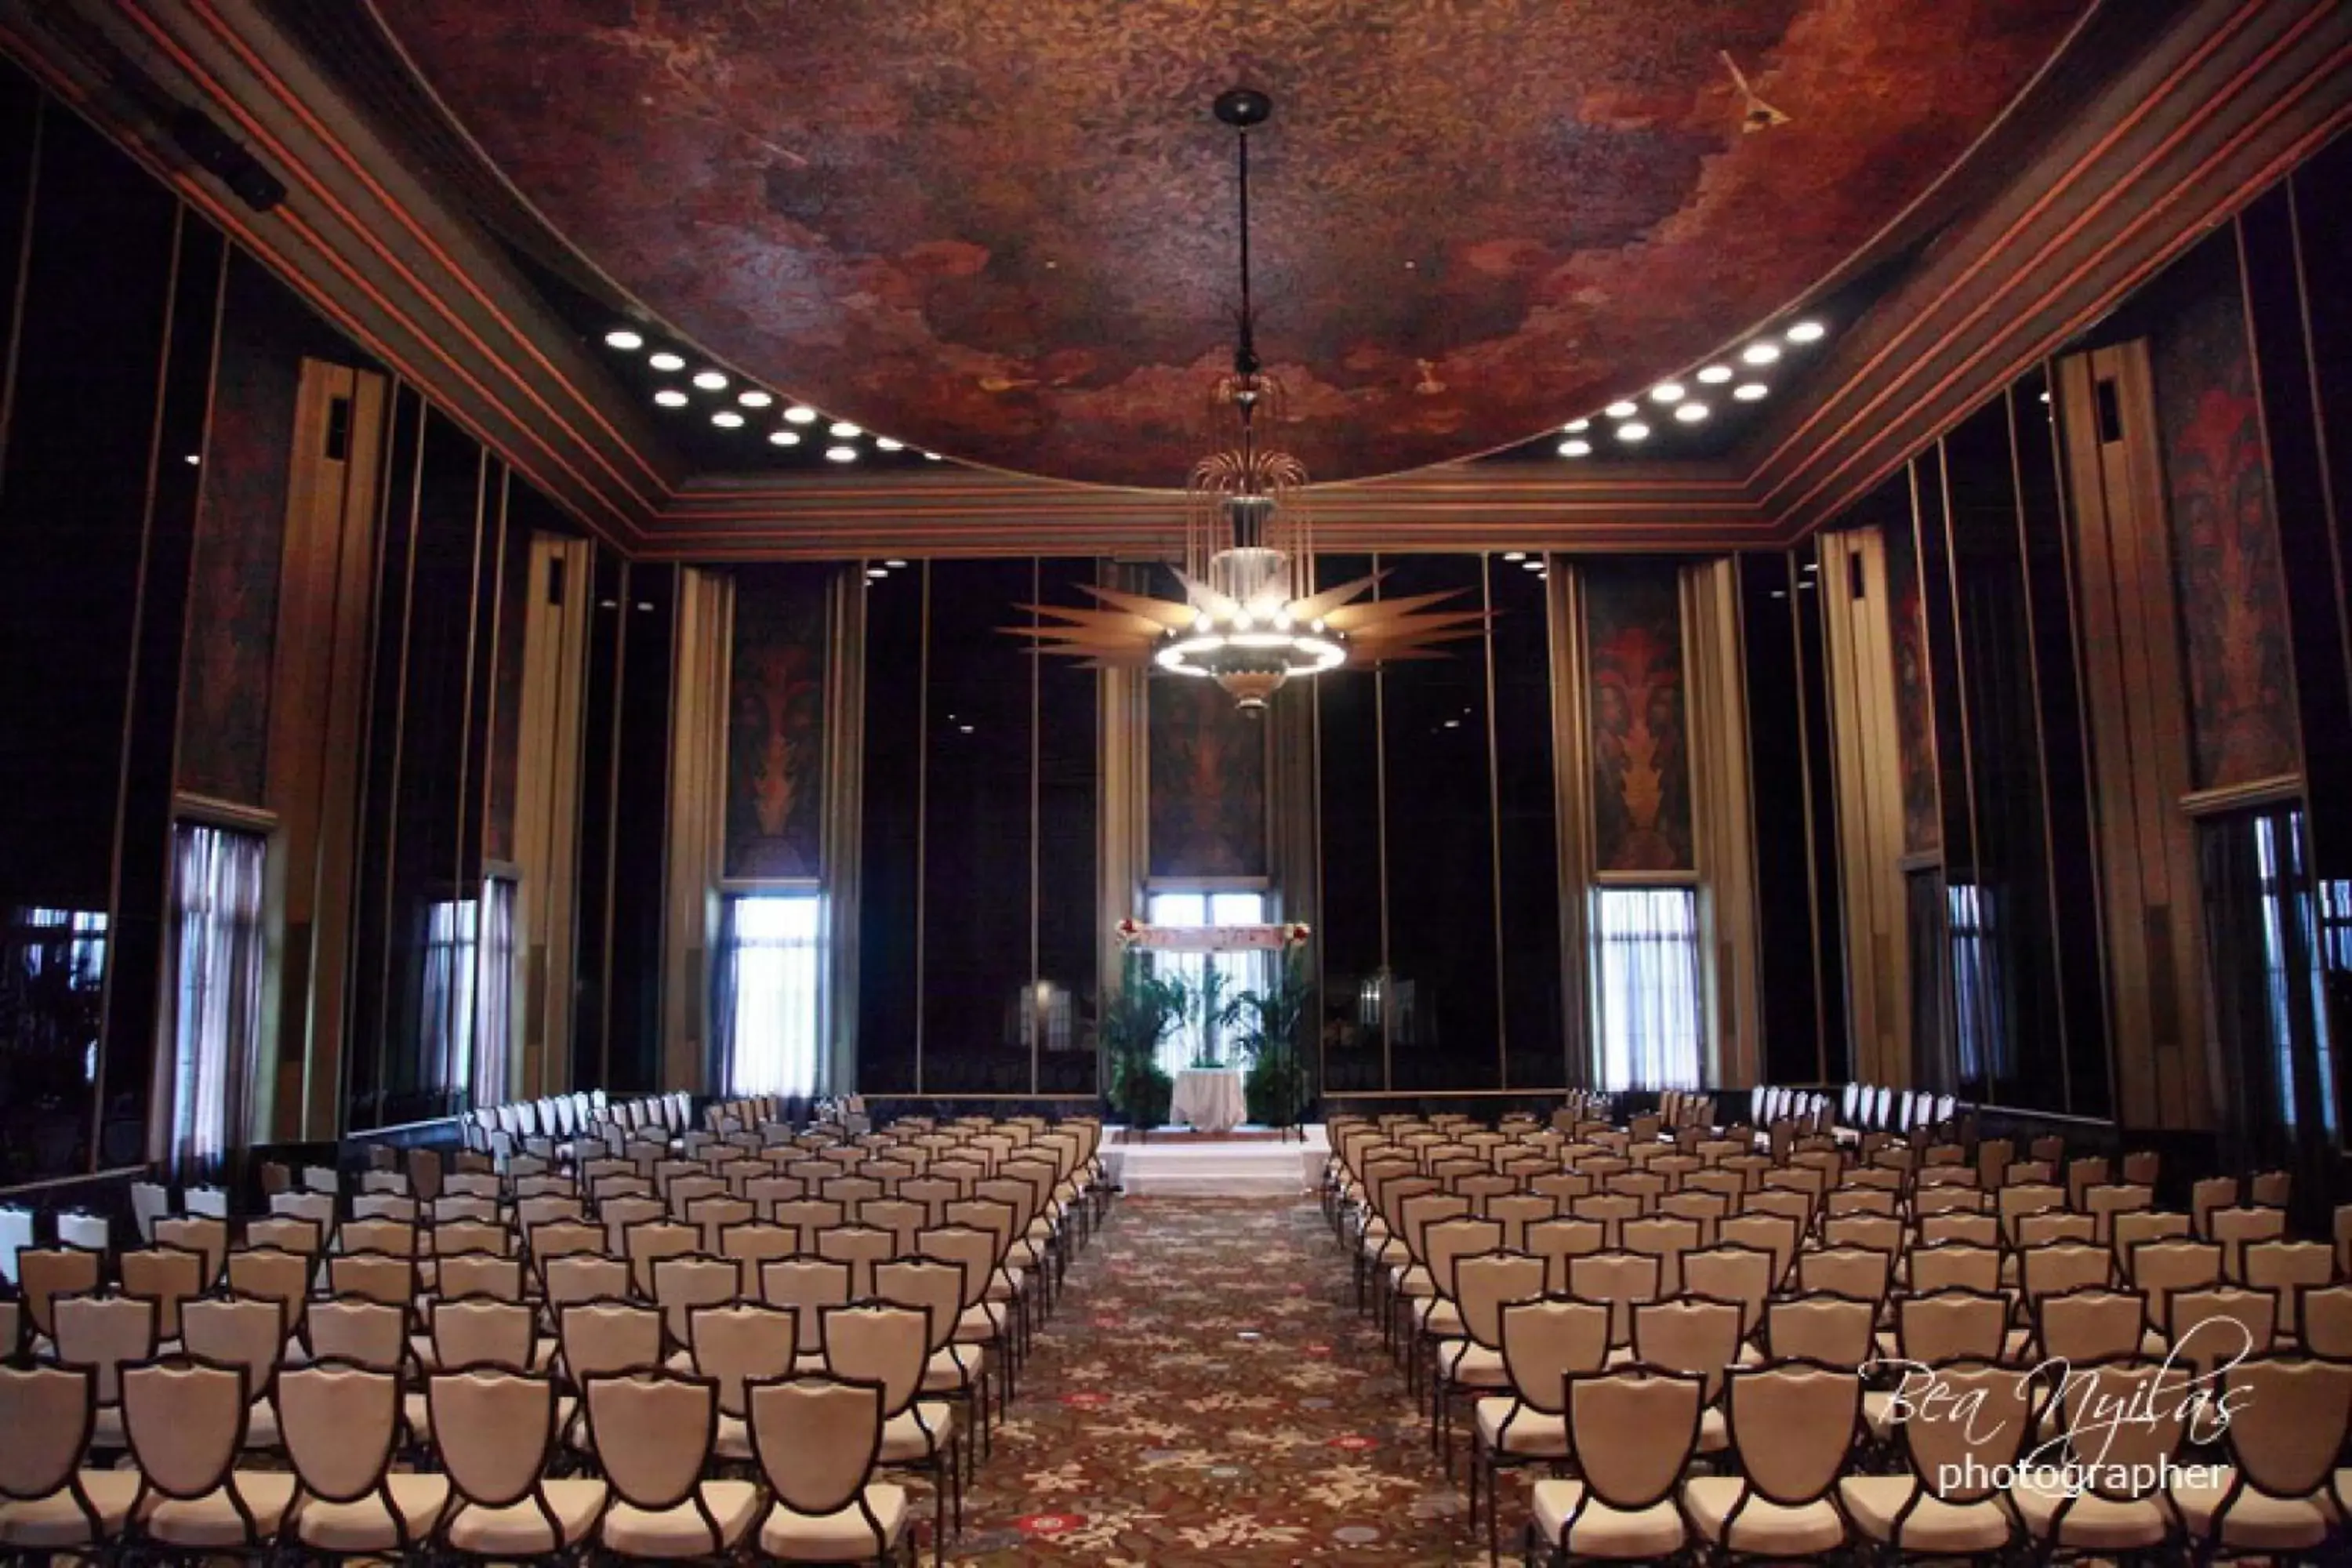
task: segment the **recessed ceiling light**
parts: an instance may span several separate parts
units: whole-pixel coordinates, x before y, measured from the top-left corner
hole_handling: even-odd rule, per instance
[[[904,443],[894,438],[884,437],[877,437],[874,442],[877,449],[887,452],[896,452],[904,449]]]
[[[1611,418],[1622,419],[1630,417],[1639,412],[1638,405],[1631,401],[1622,400],[1610,404],[1603,412]]]
[[[656,392],[654,398],[657,405],[667,407],[684,406],[688,401],[688,395],[674,388],[665,388]]]
[[[1526,552],[1521,551],[1510,551],[1503,553],[1502,560],[1507,563],[1519,563],[1526,559]]]
[[[1545,563],[1541,558],[1527,560],[1523,563],[1523,569],[1532,573],[1539,574],[1545,570]]]
[[[1573,435],[1581,433],[1590,428],[1591,422],[1589,418],[1580,418],[1567,424],[1563,428],[1564,433]]]
[[[959,725],[960,732],[968,735],[974,732],[974,726],[967,723]]]
[[[1681,402],[1686,395],[1685,389],[1681,384],[1670,381],[1659,384],[1651,390],[1650,396],[1653,401],[1659,404],[1674,404]]]
[[[854,438],[864,433],[860,426],[847,421],[836,421],[829,426],[829,434],[836,438],[845,440]]]
[[[684,368],[685,362],[681,356],[674,353],[664,351],[652,353],[647,362],[652,368],[660,372],[674,372]]]
[[[763,408],[773,403],[772,395],[761,389],[751,388],[739,393],[738,402],[746,407]]]
[[[801,444],[802,437],[798,432],[788,429],[779,429],[771,432],[767,437],[770,442],[780,447],[793,447]]]
[[[2038,395],[2038,400],[2045,405],[2051,401],[2051,394],[2045,389]]]
[[[711,417],[712,423],[716,426],[726,428],[740,427],[745,422],[744,417],[741,414],[730,409],[723,409],[714,413]]]
[[[1808,320],[1795,323],[1788,329],[1784,336],[1789,342],[1801,344],[1817,342],[1826,334],[1826,327],[1818,321]]]
[[[845,445],[836,445],[828,447],[824,455],[829,460],[838,463],[848,463],[856,461],[858,455],[855,447]]]
[[[1780,357],[1780,352],[1777,345],[1761,342],[1749,344],[1744,349],[1739,356],[1742,362],[1750,365],[1763,365],[1774,363]]]
[[[191,466],[200,466],[202,457],[197,453],[187,453],[184,457],[185,463]]]
[[[1675,408],[1675,416],[1677,420],[1685,423],[1696,423],[1707,417],[1709,413],[1708,405],[1693,401],[1684,403]]]
[[[1629,422],[1619,426],[1615,433],[1621,441],[1631,443],[1645,439],[1650,433],[1649,426],[1637,422]]]
[[[1706,385],[1720,384],[1732,379],[1734,373],[1729,366],[1718,363],[1707,365],[1696,373],[1696,379]]]
[[[1581,438],[1571,438],[1559,443],[1556,449],[1560,457],[1572,458],[1585,457],[1592,450],[1591,441]]]
[[[618,350],[634,351],[643,347],[644,340],[641,334],[632,330],[623,328],[611,331],[605,334],[604,341],[608,346]]]
[[[892,558],[885,561],[884,565],[888,568],[894,570],[905,568],[908,563],[907,560],[900,558]]]
[[[1759,400],[1767,395],[1769,389],[1765,384],[1759,382],[1747,382],[1734,388],[1733,396],[1738,401],[1748,402]]]
[[[925,451],[922,455],[925,459],[935,462],[942,460],[939,453],[931,451]]]
[[[787,422],[797,425],[804,425],[815,422],[819,416],[817,411],[805,405],[795,405],[785,408],[782,416]]]
[[[701,389],[714,391],[723,389],[728,384],[729,378],[723,373],[714,370],[705,370],[695,374],[692,379],[695,385]]]
[[[879,567],[870,567],[866,569],[865,575],[870,579],[883,579],[888,575],[887,569]]]

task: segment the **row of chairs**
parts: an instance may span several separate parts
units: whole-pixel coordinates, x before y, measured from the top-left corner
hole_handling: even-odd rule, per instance
[[[630,1320],[654,1332],[626,1336],[663,1359],[653,1367],[639,1354],[587,1359],[640,1378],[708,1379],[727,1421],[752,1418],[740,1395],[762,1366],[776,1378],[826,1377],[854,1384],[871,1364],[828,1354],[831,1325],[865,1322],[838,1313],[897,1314],[901,1355],[908,1324],[923,1330],[913,1344],[917,1389],[974,1404],[983,1442],[991,1382],[1003,1406],[1011,1380],[994,1381],[988,1357],[1019,1352],[1018,1300],[1034,1300],[1041,1263],[1070,1228],[1065,1195],[1076,1192],[1082,1213],[1097,1194],[1075,1185],[1058,1193],[1047,1246],[1027,1247],[1028,1268],[1011,1262],[1024,1242],[1010,1205],[994,1229],[951,1224],[917,1233],[909,1248],[884,1231],[880,1248],[832,1257],[825,1232],[785,1232],[796,1250],[780,1258],[709,1257],[690,1248],[705,1233],[662,1216],[623,1226],[619,1256],[603,1252],[604,1224],[559,1219],[522,1227],[518,1198],[496,1226],[467,1218],[425,1227],[385,1217],[339,1217],[334,1251],[318,1222],[290,1214],[247,1221],[247,1238],[294,1239],[310,1247],[242,1247],[221,1261],[226,1288],[198,1298],[156,1286],[152,1264],[168,1253],[189,1260],[181,1283],[215,1279],[195,1255],[160,1247],[120,1255],[124,1292],[110,1297],[46,1290],[28,1342],[105,1382],[109,1366],[121,1375],[146,1360],[134,1315],[147,1314],[145,1349],[188,1355],[225,1349],[215,1321],[218,1309],[264,1309],[268,1328],[243,1342],[278,1344],[297,1363],[354,1360],[387,1376],[430,1377],[494,1363],[519,1376],[548,1364],[559,1381],[575,1373],[574,1319]],[[877,1379],[884,1387],[882,1462],[898,1462],[906,1438],[900,1382]],[[930,1422],[927,1455],[946,1491],[957,1488],[954,1456],[961,1424]],[[441,1233],[462,1228],[501,1233],[507,1243],[457,1252],[437,1245]],[[546,1319],[562,1325],[560,1353],[533,1346],[533,1329]],[[430,1429],[429,1398],[410,1394],[403,1419]],[[766,1359],[729,1363],[719,1345],[756,1343]],[[943,1146],[956,1150],[986,1134],[969,1126],[946,1131]],[[180,1343],[164,1345],[157,1310],[168,1298]],[[758,1219],[720,1232],[725,1241],[779,1228]],[[101,1398],[97,1434],[128,1431]],[[1024,1126],[1010,1142],[1016,1147],[1057,1148]],[[427,1286],[418,1268],[426,1251],[437,1258],[439,1279]],[[787,1551],[763,1530],[761,1550]],[[739,1446],[734,1459],[766,1458]],[[285,1194],[298,1203],[332,1195]]]
[[[1495,1472],[1507,1463],[1541,1463],[1564,1470],[1593,1457],[1573,1436],[1577,1413],[1654,1398],[1676,1408],[1669,1427],[1692,1436],[1633,1510],[1626,1494],[1587,1476],[1538,1485],[1530,1542],[1550,1555],[1668,1556],[1699,1542],[1711,1550],[1807,1554],[1863,1542],[1920,1551],[2000,1551],[2024,1538],[2077,1545],[2110,1501],[2125,1504],[2135,1532],[2156,1518],[2158,1544],[2187,1533],[2242,1540],[2256,1514],[2217,1494],[2192,1521],[2180,1500],[2106,1499],[2086,1514],[2067,1502],[2042,1511],[1990,1489],[1965,1500],[1970,1526],[1942,1543],[1925,1521],[1943,1518],[1943,1496],[1921,1515],[1922,1476],[1869,1474],[1863,1460],[1903,1443],[1902,1423],[1886,1421],[1891,1389],[1868,1387],[1880,1353],[1949,1363],[1973,1354],[2019,1387],[2021,1358],[2051,1343],[2117,1367],[2185,1343],[2224,1319],[2247,1353],[2331,1346],[2352,1334],[2352,1292],[2336,1275],[2332,1247],[2278,1239],[2247,1244],[2244,1267],[2284,1271],[2273,1287],[2224,1282],[2221,1244],[2179,1235],[2131,1249],[2125,1279],[2109,1247],[2037,1239],[1981,1212],[1910,1214],[1911,1178],[1948,1167],[1966,1179],[1948,1189],[1985,1200],[1975,1166],[1852,1167],[1834,1144],[1790,1152],[1820,1163],[1794,1169],[1873,1178],[1873,1185],[1828,1184],[1816,1203],[1727,1219],[1734,1238],[1700,1247],[1694,1220],[1621,1215],[1615,1238],[1596,1220],[1557,1215],[1558,1199],[1517,1184],[1580,1163],[1529,1126],[1479,1130],[1461,1123],[1334,1127],[1334,1222],[1359,1259],[1369,1251],[1412,1317],[1408,1357],[1429,1364],[1433,1442],[1450,1451],[1449,1403],[1457,1393],[1475,1400],[1473,1442],[1493,1547]],[[1753,1512],[1773,1450],[1736,1441],[1737,1407],[1775,1404],[1764,1374],[1785,1373],[1792,1407],[1837,1404],[1851,1379],[1856,1413],[1822,1438],[1801,1521]],[[2295,1540],[2325,1504],[2307,1485],[2294,1495]],[[1438,1172],[1474,1159],[1514,1188]],[[1844,1194],[1866,1196],[1871,1212],[1831,1213]],[[1980,1222],[1973,1241],[1922,1234]],[[1811,1177],[1754,1193],[1811,1191]],[[2278,1374],[2301,1389],[2312,1380],[2293,1370]],[[1716,1464],[1722,1475],[1685,1474],[1696,1464]],[[1892,1251],[1861,1245],[1861,1226]],[[2008,1289],[2022,1264],[2027,1290]]]

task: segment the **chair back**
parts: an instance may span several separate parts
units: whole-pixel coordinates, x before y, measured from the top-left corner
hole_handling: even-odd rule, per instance
[[[730,1415],[746,1415],[745,1389],[749,1384],[789,1375],[810,1338],[806,1322],[818,1313],[748,1302],[699,1307],[690,1316],[690,1347],[696,1373],[715,1382],[720,1408]]]
[[[1930,1366],[1958,1361],[1997,1362],[2001,1359],[2014,1301],[2006,1293],[1949,1289],[1928,1294],[1906,1295],[1896,1303],[1896,1343],[1903,1359]]]
[[[1861,1383],[1851,1369],[1792,1363],[1733,1372],[1727,1403],[1730,1439],[1738,1454],[1748,1487],[1769,1501],[1784,1507],[1801,1507],[1823,1498],[1835,1484],[1851,1448],[1861,1405]]]
[[[1841,1369],[1857,1369],[1874,1352],[1877,1308],[1874,1301],[1825,1295],[1776,1299],[1768,1304],[1765,1320],[1765,1345],[1774,1360],[1801,1359]]]
[[[691,1500],[709,1534],[709,1557],[724,1555],[724,1534],[700,1493],[699,1483],[716,1440],[719,1411],[717,1384],[708,1378],[641,1373],[593,1376],[583,1384],[584,1403],[597,1461],[613,1490],[623,1501],[642,1511],[664,1514]]]
[[[2326,1488],[2352,1424],[2352,1364],[2305,1356],[2265,1356],[2231,1366],[2222,1373],[2221,1389],[2232,1410],[2226,1435],[2231,1453],[2250,1488],[2274,1498],[2306,1498]],[[2210,1437],[2210,1432],[2191,1432],[2192,1438]]]
[[[857,1506],[875,1533],[877,1561],[886,1549],[884,1533],[864,1497],[880,1447],[883,1426],[884,1390],[877,1384],[851,1383],[835,1378],[803,1376],[761,1384],[749,1390],[750,1420],[756,1457],[772,1492],[787,1509],[803,1515],[824,1517]]]
[[[435,1374],[427,1384],[428,1413],[436,1444],[453,1490],[466,1500],[484,1509],[509,1508],[529,1498],[539,1498],[556,1550],[563,1535],[545,1501],[540,1483],[554,1437],[557,1410],[553,1384],[544,1377],[479,1367]]]
[[[240,1370],[208,1365],[191,1358],[176,1357],[121,1372],[122,1409],[129,1447],[147,1487],[173,1500],[194,1500],[218,1490],[227,1479],[245,1436],[249,1405]],[[261,1533],[247,1506],[233,1489],[229,1494],[246,1525],[247,1542],[257,1541]]]
[[[331,1503],[351,1502],[380,1487],[390,1465],[400,1435],[401,1394],[398,1377],[386,1372],[337,1363],[291,1368],[281,1373],[275,1402],[282,1443],[305,1492]],[[386,1509],[404,1531],[406,1527],[398,1508]]]
[[[1702,1379],[1639,1370],[1571,1376],[1564,1391],[1572,1441],[1585,1482],[1598,1500],[1620,1511],[1643,1511],[1671,1498],[1696,1447],[1705,1397]]]

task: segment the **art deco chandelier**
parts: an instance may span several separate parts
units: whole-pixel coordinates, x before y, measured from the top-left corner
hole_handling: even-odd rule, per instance
[[[1241,301],[1233,369],[1211,386],[1211,408],[1218,425],[1234,429],[1233,444],[1201,459],[1188,476],[1181,602],[1085,584],[1102,609],[1025,605],[1040,624],[1006,630],[1034,638],[1039,651],[1075,657],[1096,668],[1149,668],[1216,681],[1244,713],[1262,714],[1273,694],[1290,679],[1430,654],[1433,645],[1480,635],[1487,616],[1479,610],[1433,611],[1451,592],[1384,599],[1363,599],[1380,582],[1377,573],[1316,592],[1312,530],[1304,491],[1307,477],[1297,457],[1262,443],[1261,432],[1283,421],[1283,385],[1264,366],[1255,349],[1250,262],[1249,133],[1271,116],[1272,100],[1260,91],[1235,88],[1215,100],[1215,117],[1236,132]]]

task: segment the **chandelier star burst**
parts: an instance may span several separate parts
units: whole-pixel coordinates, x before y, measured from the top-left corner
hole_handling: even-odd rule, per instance
[[[1211,387],[1212,416],[1238,426],[1234,444],[1202,458],[1188,475],[1184,563],[1175,574],[1185,595],[1181,601],[1082,584],[1101,608],[1023,605],[1037,620],[1004,632],[1031,638],[1036,652],[1077,658],[1089,668],[1149,668],[1215,680],[1244,714],[1262,714],[1275,692],[1288,681],[1337,669],[1443,657],[1439,645],[1482,635],[1490,616],[1484,610],[1438,609],[1456,590],[1369,600],[1384,574],[1374,573],[1318,592],[1305,469],[1295,455],[1260,445],[1258,421],[1281,422],[1285,390],[1256,354],[1250,268],[1249,132],[1271,116],[1272,100],[1262,92],[1239,88],[1219,95],[1215,117],[1237,132],[1241,304],[1233,368]]]

